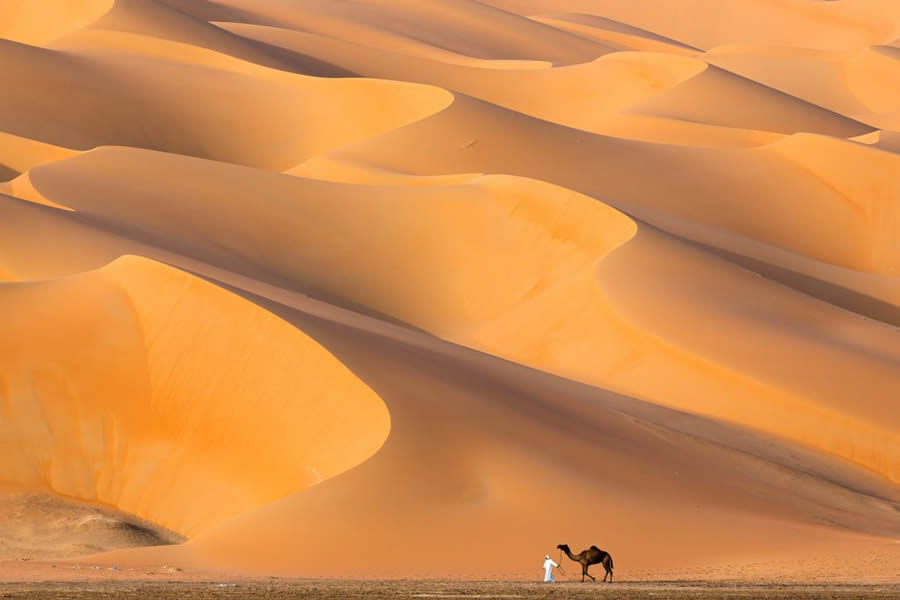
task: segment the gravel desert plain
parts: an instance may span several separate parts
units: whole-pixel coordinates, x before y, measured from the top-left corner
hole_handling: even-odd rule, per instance
[[[900,3],[895,0],[0,0],[0,598],[900,598]],[[596,545],[614,557],[614,580],[581,582],[581,566],[557,549],[562,543],[579,552]],[[545,554],[561,564],[556,583],[542,583]]]

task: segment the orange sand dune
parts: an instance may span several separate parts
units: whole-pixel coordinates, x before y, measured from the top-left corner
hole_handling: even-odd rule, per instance
[[[113,571],[224,576],[537,578],[541,557],[563,541],[578,549],[597,543],[615,555],[616,579],[897,580],[900,527],[900,152],[900,4],[893,0],[175,0],[9,0],[0,5],[0,480],[0,580],[58,572],[68,578],[114,577]],[[20,559],[68,557],[93,567],[87,577],[71,561],[23,572]]]
[[[452,96],[443,90],[394,82],[359,80],[327,80],[282,73],[274,79],[266,68],[255,67],[265,75],[259,77],[152,58],[113,53],[78,54],[48,50],[0,40],[0,58],[7,67],[7,76],[19,85],[0,88],[0,130],[32,139],[76,149],[86,149],[105,144],[119,144],[158,149],[283,170],[299,163],[304,158],[379,133],[435,112],[450,102]],[[191,81],[192,93],[188,99],[171,81]],[[334,124],[329,115],[348,113],[354,116]]]
[[[3,456],[0,460],[0,480],[73,497],[112,505],[188,535],[230,516],[320,481],[361,462],[378,449],[389,431],[389,417],[381,400],[316,343],[267,312],[205,282],[144,259],[125,257],[98,271],[44,283],[7,283],[0,286],[0,299],[7,317],[0,321],[4,387]],[[287,391],[314,398],[326,388],[335,395],[330,403],[286,401]],[[191,507],[177,500],[187,494],[198,501]],[[223,360],[235,360],[234,368],[222,372]],[[259,456],[266,456],[266,469],[259,469]],[[229,326],[220,326],[224,314]]]

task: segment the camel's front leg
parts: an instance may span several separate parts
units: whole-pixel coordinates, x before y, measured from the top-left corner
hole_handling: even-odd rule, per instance
[[[591,575],[590,574],[588,571],[588,567],[585,567],[584,570],[584,574],[588,577],[594,582],[596,581],[595,577]]]

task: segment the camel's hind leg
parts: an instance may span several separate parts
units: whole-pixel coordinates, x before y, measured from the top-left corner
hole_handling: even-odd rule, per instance
[[[603,580],[605,582],[608,575],[609,581],[611,584],[613,580],[613,571],[610,559],[606,558],[602,563],[605,570],[605,574]]]

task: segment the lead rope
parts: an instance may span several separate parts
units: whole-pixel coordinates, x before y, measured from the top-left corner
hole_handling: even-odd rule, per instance
[[[562,566],[562,551],[560,548],[559,553],[558,570],[562,575],[566,575],[566,573]]]

